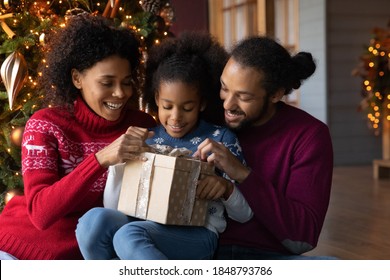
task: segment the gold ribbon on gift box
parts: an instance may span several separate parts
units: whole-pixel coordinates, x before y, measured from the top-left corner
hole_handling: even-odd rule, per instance
[[[138,193],[136,205],[135,217],[142,219],[146,219],[150,193],[152,175],[155,157],[157,155],[148,153],[144,155],[148,160],[142,163],[141,175],[138,188]]]

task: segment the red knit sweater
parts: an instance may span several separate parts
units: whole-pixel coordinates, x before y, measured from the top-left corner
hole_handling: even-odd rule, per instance
[[[317,244],[329,203],[332,179],[333,165],[333,148],[330,134],[327,126],[304,111],[279,101],[277,112],[273,118],[265,124],[260,126],[247,128],[238,133],[238,137],[243,150],[244,158],[253,171],[239,187],[254,213],[254,218],[245,224],[241,224],[229,219],[226,231],[220,235],[220,244],[225,245],[235,245],[284,254],[301,254],[314,248]]]
[[[107,174],[107,169],[100,166],[96,159],[94,154],[123,134],[130,125],[145,127],[151,127],[155,125],[154,119],[148,114],[138,111],[126,111],[118,121],[113,122],[105,120],[91,111],[82,100],[78,99],[75,103],[74,114],[59,108],[43,109],[35,113],[26,124],[23,137],[22,156],[22,166],[25,195],[12,198],[6,206],[0,216],[0,249],[9,253],[20,259],[82,259],[75,236],[75,230],[78,220],[85,212],[93,207],[102,206],[102,197]]]

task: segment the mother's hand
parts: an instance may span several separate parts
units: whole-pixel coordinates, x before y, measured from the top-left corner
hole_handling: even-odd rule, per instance
[[[146,152],[151,149],[146,145],[145,140],[153,135],[153,132],[147,131],[149,130],[145,128],[135,127],[129,127],[125,134],[123,134],[115,140],[110,144],[95,154],[96,158],[102,167],[106,167],[131,160],[137,160],[141,159],[141,153]]]

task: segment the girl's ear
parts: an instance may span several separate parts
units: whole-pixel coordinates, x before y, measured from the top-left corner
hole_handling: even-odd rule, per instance
[[[283,98],[285,91],[284,89],[280,89],[271,97],[271,101],[272,103],[276,103],[278,102]]]
[[[81,74],[78,70],[74,69],[71,70],[72,81],[74,85],[77,89],[81,89],[82,87],[81,78]]]

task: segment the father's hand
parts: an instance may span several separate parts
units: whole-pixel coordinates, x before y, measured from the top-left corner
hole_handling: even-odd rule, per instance
[[[206,161],[212,163],[219,169],[223,171],[232,179],[239,183],[240,183],[246,179],[250,172],[250,170],[239,161],[236,156],[232,154],[230,150],[221,143],[214,141],[210,139],[206,139],[199,145],[197,150],[194,154],[194,157],[200,158],[201,160]]]

